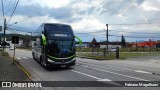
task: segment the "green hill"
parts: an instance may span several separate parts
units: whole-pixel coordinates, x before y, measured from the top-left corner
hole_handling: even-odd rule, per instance
[[[19,39],[22,40],[31,40],[31,39],[35,41],[36,39],[36,37],[34,36],[31,37],[30,35],[26,35],[18,34],[6,34],[7,41],[11,41],[12,40],[12,36],[19,36]],[[0,37],[3,37],[3,34],[0,34]]]

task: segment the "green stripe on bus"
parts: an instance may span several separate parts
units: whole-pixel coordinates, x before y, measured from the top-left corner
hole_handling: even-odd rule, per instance
[[[82,44],[82,40],[77,36],[74,37],[77,38],[79,41],[80,46]]]
[[[48,57],[59,60],[60,59],[62,58],[58,58],[48,55],[47,54]],[[75,54],[69,57],[66,57],[66,59],[67,59],[71,58],[75,56]]]

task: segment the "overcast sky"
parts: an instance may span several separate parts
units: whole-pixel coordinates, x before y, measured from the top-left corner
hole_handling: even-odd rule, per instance
[[[18,27],[28,28],[28,31],[34,32],[41,24],[42,23],[48,22],[53,23],[63,23],[71,25],[73,29],[75,34],[80,37],[84,41],[91,41],[94,37],[99,41],[105,41],[106,39],[106,34],[104,29],[106,29],[106,24],[109,24],[109,35],[113,35],[109,37],[109,41],[120,41],[122,37],[117,37],[122,35],[123,34],[126,39],[126,41],[136,41],[152,39],[156,40],[160,38],[152,38],[160,36],[160,0],[19,0],[19,2],[14,14],[9,23],[8,22],[9,25],[15,22],[19,22],[16,24],[11,26],[11,28],[14,28],[23,29]],[[5,18],[8,20],[16,3],[17,0],[3,0],[4,6],[4,10]],[[0,4],[0,8],[1,12],[0,17],[0,25],[4,25],[3,24],[2,4]],[[148,36],[150,38],[137,38],[139,37],[146,37]],[[159,35],[155,34],[155,33],[159,33]],[[131,37],[136,35],[136,39],[135,37]],[[125,25],[127,24],[132,24],[130,25]],[[152,34],[147,34],[149,33],[154,33]],[[83,33],[88,33],[86,34],[82,34]],[[132,36],[130,37],[126,37],[128,36]],[[119,25],[114,25],[117,24]]]

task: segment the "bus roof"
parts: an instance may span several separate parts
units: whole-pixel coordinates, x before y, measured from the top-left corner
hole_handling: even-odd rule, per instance
[[[42,25],[47,25],[45,24],[54,25],[61,25],[66,26],[70,26],[70,25],[58,23],[42,23]]]

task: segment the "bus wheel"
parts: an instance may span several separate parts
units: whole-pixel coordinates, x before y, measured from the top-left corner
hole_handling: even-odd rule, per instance
[[[34,52],[32,52],[33,59],[36,60],[35,55],[34,57]]]
[[[44,66],[47,70],[50,69],[49,65],[46,63],[44,63]]]
[[[40,59],[40,63],[43,67],[43,61],[41,56]]]

